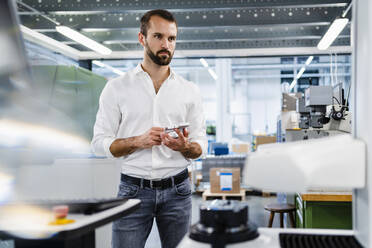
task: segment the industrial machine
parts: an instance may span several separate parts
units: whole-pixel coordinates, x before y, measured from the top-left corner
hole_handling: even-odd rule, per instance
[[[244,183],[250,186],[268,191],[285,192],[301,192],[322,187],[332,190],[347,190],[365,187],[366,153],[366,147],[364,142],[353,138],[348,134],[344,134],[317,139],[285,143],[277,143],[262,145],[247,158],[243,178]],[[216,202],[209,205],[202,206],[200,210],[200,222],[192,227],[190,232],[180,244],[179,248],[194,247],[219,247],[237,248],[244,247],[265,247],[269,248],[282,247],[290,247],[291,242],[299,242],[297,247],[302,247],[308,235],[315,235],[314,239],[324,240],[318,244],[308,247],[328,247],[326,245],[339,244],[334,247],[361,247],[353,236],[353,231],[347,230],[297,229],[287,229],[257,228],[258,235],[254,235],[255,231],[254,225],[249,223],[247,215],[243,218],[242,207],[231,203],[221,202]],[[233,221],[240,216],[240,222]],[[241,239],[234,239],[235,235]],[[244,233],[243,237],[239,237]]]
[[[305,90],[305,95],[297,100],[297,111],[300,115],[299,122],[299,128],[304,129],[329,130],[335,130],[345,132],[351,132],[351,116],[349,112],[349,108],[345,102],[342,92],[342,85],[338,85],[334,87],[330,86],[311,86]]]
[[[314,128],[320,128],[330,120],[326,116],[326,110],[327,106],[332,104],[332,86],[311,86],[305,90],[304,101],[300,101],[305,105],[302,109],[306,114],[309,117],[306,124]]]
[[[285,129],[285,139],[287,142],[325,137],[347,133],[351,133],[351,113],[349,110],[348,102],[344,98],[342,84],[339,84],[333,87],[331,86],[311,86],[305,90],[305,95],[298,98],[296,104],[296,108],[298,115],[298,125],[299,129]]]

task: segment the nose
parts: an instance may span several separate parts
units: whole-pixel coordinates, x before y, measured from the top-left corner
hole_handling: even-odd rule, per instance
[[[168,40],[169,39],[164,38],[163,40],[162,38],[162,44],[161,42],[162,49],[169,49],[169,44],[170,44]]]

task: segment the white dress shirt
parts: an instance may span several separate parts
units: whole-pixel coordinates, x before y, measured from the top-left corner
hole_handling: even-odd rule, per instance
[[[201,146],[203,154],[207,152],[206,130],[201,98],[199,89],[195,84],[184,79],[171,70],[169,76],[163,83],[156,94],[152,80],[140,65],[119,77],[108,81],[100,96],[99,107],[94,128],[94,136],[92,142],[92,148],[94,153],[99,156],[113,157],[109,149],[114,140],[121,138],[125,138],[142,135],[152,127],[168,127],[188,122],[189,142],[196,142]],[[121,157],[122,174],[149,179],[160,179],[175,175],[185,169],[190,161],[183,156],[180,152],[172,150],[164,145],[158,145],[151,148],[137,150],[131,154]]]

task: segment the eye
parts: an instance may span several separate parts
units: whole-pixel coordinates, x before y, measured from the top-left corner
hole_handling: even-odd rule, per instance
[[[176,39],[176,37],[169,37],[169,41],[175,41]]]
[[[154,37],[158,39],[162,38],[161,37],[161,35],[159,34],[155,34]]]

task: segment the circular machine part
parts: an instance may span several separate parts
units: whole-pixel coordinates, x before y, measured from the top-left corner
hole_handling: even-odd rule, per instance
[[[249,222],[248,217],[248,205],[239,201],[221,200],[217,200],[200,205],[200,222],[191,227],[189,237],[194,240],[197,241],[211,244],[213,248],[221,248],[229,244],[247,241],[257,238],[259,235],[257,231],[257,227],[252,223]]]

